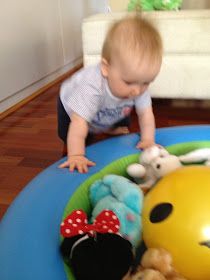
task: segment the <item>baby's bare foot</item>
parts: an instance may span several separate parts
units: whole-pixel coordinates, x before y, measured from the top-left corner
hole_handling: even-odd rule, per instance
[[[129,134],[130,131],[129,131],[128,127],[124,126],[122,127],[118,127],[108,130],[106,133],[110,135],[118,135],[125,134]]]

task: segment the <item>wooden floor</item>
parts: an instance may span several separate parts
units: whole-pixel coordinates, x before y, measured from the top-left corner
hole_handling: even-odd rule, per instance
[[[1,121],[0,126],[0,216],[1,218],[10,204],[18,194],[30,180],[44,169],[62,157],[62,151],[63,147],[62,142],[57,138],[56,111],[56,101],[59,91],[60,85],[58,84],[47,91]],[[209,124],[210,120],[209,107],[203,109],[203,102],[192,102],[188,101],[180,107],[172,106],[172,102],[168,100],[155,99],[153,102],[156,119],[157,127],[161,127],[190,124]],[[132,118],[131,132],[138,131],[137,121],[133,113]],[[96,141],[106,138],[106,135],[99,135]]]

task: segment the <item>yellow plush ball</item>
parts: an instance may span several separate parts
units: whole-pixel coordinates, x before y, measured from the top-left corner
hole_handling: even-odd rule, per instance
[[[174,266],[183,276],[190,280],[210,280],[210,167],[198,165],[183,167],[167,175],[159,181],[153,189],[147,194],[145,198],[142,216],[143,228],[143,239],[148,247],[161,247],[169,251],[172,255]]]

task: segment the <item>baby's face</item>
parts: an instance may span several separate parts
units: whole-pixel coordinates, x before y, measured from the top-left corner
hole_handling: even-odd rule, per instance
[[[106,65],[103,66],[103,61],[102,64],[102,73],[105,78],[106,76],[111,91],[113,95],[119,98],[126,99],[132,99],[144,93],[147,89],[149,85],[156,77],[159,72],[161,64],[161,61],[153,61],[152,63],[150,59],[144,58],[139,62],[132,60],[126,60],[125,58],[121,60],[114,60],[110,63],[105,61]]]

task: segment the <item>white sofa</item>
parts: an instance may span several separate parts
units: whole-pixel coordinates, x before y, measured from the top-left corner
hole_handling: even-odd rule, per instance
[[[205,9],[201,10],[186,10],[163,12],[165,11],[144,13],[152,19],[162,35],[164,46],[164,55],[162,67],[160,73],[154,83],[150,86],[150,90],[153,97],[164,98],[202,99],[210,99],[210,9]],[[125,12],[115,12],[117,13],[100,14],[94,15],[84,19],[82,29],[83,43],[84,65],[86,66],[100,60],[100,55],[101,49],[105,35],[110,24],[115,20],[125,15]]]

